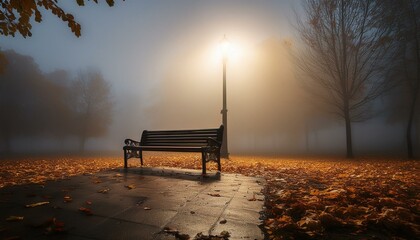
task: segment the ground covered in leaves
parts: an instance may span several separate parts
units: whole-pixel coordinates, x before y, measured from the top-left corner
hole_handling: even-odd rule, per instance
[[[267,183],[264,191],[265,199],[264,219],[262,226],[268,239],[420,239],[420,161],[411,161],[400,159],[360,158],[350,160],[331,158],[300,158],[232,156],[230,160],[222,160],[222,172],[264,177]],[[13,185],[32,183],[41,184],[49,180],[63,179],[75,175],[98,172],[104,170],[123,167],[122,157],[85,157],[67,156],[51,157],[23,157],[0,160],[0,188]],[[186,154],[150,153],[145,156],[145,166],[201,169],[201,162],[199,154]],[[138,160],[133,159],[128,161],[130,167],[140,167]],[[208,169],[215,170],[216,164],[208,164]]]

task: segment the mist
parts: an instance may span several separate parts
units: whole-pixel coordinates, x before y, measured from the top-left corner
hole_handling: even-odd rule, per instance
[[[302,14],[299,1],[241,1],[240,5],[235,1],[162,1],[129,1],[118,3],[112,9],[105,6],[79,8],[70,2],[65,5],[80,21],[83,28],[81,38],[75,38],[61,22],[47,14],[42,24],[34,26],[32,38],[2,37],[0,47],[3,52],[12,51],[23,57],[32,58],[38,75],[31,74],[22,78],[22,85],[14,88],[1,87],[5,102],[16,98],[10,96],[23,95],[19,101],[26,106],[45,94],[32,92],[27,83],[42,82],[51,84],[51,88],[43,87],[47,93],[59,95],[48,98],[40,106],[50,106],[52,101],[57,103],[40,122],[49,124],[37,124],[29,125],[23,120],[27,130],[12,134],[9,151],[13,153],[56,152],[80,152],[80,135],[77,128],[70,123],[81,121],[73,119],[65,109],[68,103],[75,103],[58,92],[75,81],[85,69],[94,69],[109,85],[111,107],[97,113],[95,123],[105,120],[99,134],[90,134],[84,141],[84,151],[121,153],[124,138],[140,139],[142,130],[218,128],[222,121],[222,62],[218,47],[225,34],[233,48],[227,63],[227,99],[229,152],[234,154],[306,155],[321,154],[343,155],[346,147],[345,129],[342,121],[332,114],[322,101],[316,96],[308,93],[296,73],[296,67],[291,55],[289,43],[297,43],[297,34],[293,25],[296,15]],[[406,114],[406,109],[388,104],[405,89],[397,88],[376,99],[370,108],[373,118],[353,124],[353,139],[355,155],[405,155],[405,127],[401,117]],[[414,150],[420,149],[419,127],[415,128]],[[0,144],[0,153],[8,148],[4,140]],[[17,121],[7,109],[1,113]],[[93,87],[87,94],[98,91],[98,87]],[[50,99],[62,99],[62,105]]]

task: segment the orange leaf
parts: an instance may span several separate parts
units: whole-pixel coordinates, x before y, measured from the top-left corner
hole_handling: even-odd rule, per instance
[[[84,213],[86,213],[84,214],[91,216],[89,215],[93,215],[92,211],[90,210],[92,209],[81,207],[80,206],[79,211],[80,211]]]

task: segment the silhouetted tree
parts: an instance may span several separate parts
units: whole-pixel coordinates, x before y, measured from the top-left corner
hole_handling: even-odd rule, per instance
[[[309,88],[319,93],[322,98],[334,108],[334,112],[345,121],[347,157],[353,157],[352,136],[351,124],[355,121],[362,121],[369,117],[368,104],[390,88],[391,84],[383,76],[386,72],[385,66],[392,52],[393,41],[391,37],[392,27],[380,26],[381,20],[380,11],[376,10],[381,7],[382,1],[370,0],[361,1],[357,0],[306,0],[304,4],[305,14],[304,20],[298,20],[298,30],[304,46],[301,52],[295,55],[297,59],[296,63],[302,78]]]
[[[5,71],[6,63],[7,65],[7,60],[2,51],[1,50],[0,48],[0,74],[1,74]]]
[[[75,20],[73,15],[64,11],[62,8],[60,3],[56,0],[2,0],[0,7],[0,35],[9,36],[9,35],[14,37],[16,33],[18,33],[25,38],[32,35],[31,31],[34,21],[39,23],[42,22],[42,10],[48,11],[63,21],[66,22],[71,31],[79,38],[81,35],[81,25]],[[4,69],[7,62],[5,62],[1,52],[0,53],[0,75]],[[85,0],[76,0],[76,3],[80,6],[85,6]],[[111,8],[114,4],[114,0],[106,0],[107,3]],[[93,2],[98,3],[98,0],[92,0]]]
[[[393,21],[395,28],[394,36],[398,41],[398,54],[394,66],[393,71],[390,77],[399,81],[400,85],[396,93],[392,98],[393,104],[398,103],[397,108],[394,109],[394,116],[399,115],[396,117],[403,118],[406,123],[406,130],[405,134],[406,138],[407,154],[409,158],[414,158],[413,137],[414,132],[413,129],[420,113],[420,106],[419,102],[420,94],[420,2],[413,0],[402,0],[400,1],[388,1],[384,9],[383,14],[384,18]]]
[[[45,96],[48,100],[44,107],[45,122],[48,122],[48,133],[53,136],[60,138],[70,135],[74,134],[76,130],[74,126],[74,114],[72,106],[72,95],[73,97],[72,88],[72,80],[69,72],[62,70],[57,70],[52,72],[45,75],[45,77],[48,81],[49,84],[44,88]]]
[[[31,57],[18,54],[13,51],[7,51],[3,53],[7,60],[8,64],[3,74],[0,75],[0,110],[1,114],[0,123],[0,135],[3,139],[6,151],[10,151],[11,143],[12,138],[21,135],[35,135],[45,131],[48,125],[43,117],[45,112],[44,107],[49,100],[45,91],[50,84],[45,81],[44,77],[38,66]]]
[[[72,91],[73,95],[72,104],[73,110],[75,113],[76,132],[80,139],[80,146],[79,150],[83,153],[86,140],[91,137],[99,137],[104,135],[107,131],[108,126],[112,119],[111,119],[113,104],[111,96],[111,89],[109,83],[105,80],[100,72],[92,70],[87,70],[79,73],[78,78],[73,82]]]

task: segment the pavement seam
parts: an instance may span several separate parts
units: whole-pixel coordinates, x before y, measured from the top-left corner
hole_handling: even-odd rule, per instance
[[[171,218],[170,219],[161,229],[158,233],[157,232],[153,238],[154,239],[156,239],[157,238],[159,233],[163,232],[164,228],[171,224],[174,218],[178,216],[179,213],[180,215],[181,210],[183,210],[187,204],[188,201],[185,201],[183,205],[180,208],[180,210],[178,210],[177,214],[176,214]],[[197,193],[192,199],[194,199],[199,195],[208,189],[211,185],[207,185],[207,186]]]
[[[215,222],[210,228],[208,232],[208,235],[211,235],[211,233],[219,222],[221,218],[224,214],[226,209],[230,204],[231,202],[238,192],[239,191],[235,191],[235,192],[228,202],[227,202],[223,208],[222,212],[221,213]],[[241,182],[238,186],[238,190],[239,188],[242,184]]]

